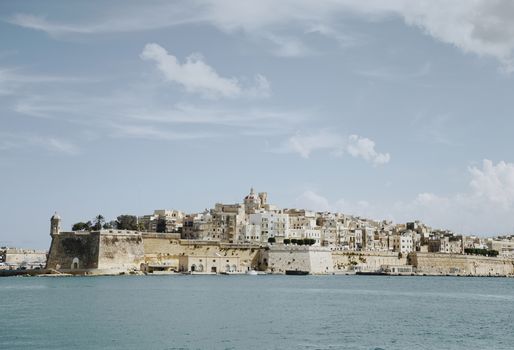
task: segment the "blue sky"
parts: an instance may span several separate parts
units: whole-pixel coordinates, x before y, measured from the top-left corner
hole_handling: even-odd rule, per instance
[[[419,219],[430,225],[469,234],[488,235],[511,233],[514,228],[513,82],[514,6],[511,1],[338,1],[148,1],[71,2],[53,1],[0,2],[0,206],[3,220],[0,245],[47,248],[49,241],[49,217],[57,210],[63,218],[64,228],[100,213],[110,219],[125,213],[142,215],[164,207],[196,212],[220,202],[239,202],[251,187],[268,192],[270,201],[280,206],[336,211],[400,222]]]

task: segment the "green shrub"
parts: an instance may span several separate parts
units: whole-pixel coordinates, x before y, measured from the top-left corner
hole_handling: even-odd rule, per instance
[[[480,255],[485,256],[494,257],[498,256],[499,252],[495,250],[482,249],[478,248],[465,248],[464,250],[465,254],[472,255]]]

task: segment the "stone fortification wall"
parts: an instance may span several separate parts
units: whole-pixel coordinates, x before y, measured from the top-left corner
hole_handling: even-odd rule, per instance
[[[99,240],[100,233],[96,232],[91,233],[87,232],[64,232],[53,235],[46,267],[52,269],[65,271],[74,269],[73,263],[78,261],[78,269],[94,269],[98,268]]]
[[[41,264],[45,265],[47,257],[47,251],[39,251],[37,250],[25,249],[7,248],[5,252],[5,263],[10,264],[21,265],[19,266],[28,265]]]
[[[318,247],[292,246],[276,245],[278,246],[271,246],[270,249],[263,251],[262,260],[262,266],[265,266],[267,271],[274,273],[284,273],[289,270],[307,271],[314,274],[323,274],[332,273],[334,265],[330,249]]]
[[[416,268],[418,273],[438,275],[454,274],[479,276],[514,275],[514,260],[503,258],[495,258],[478,256],[435,253],[411,253],[409,256],[410,263]]]
[[[145,256],[145,263],[149,265],[160,266],[158,265],[170,266],[179,271],[180,265],[180,257],[186,256],[195,257],[206,257],[210,256],[217,257],[238,257],[241,265],[246,266],[258,267],[260,250],[258,245],[248,245],[226,244],[215,241],[206,241],[182,240],[171,234],[143,234],[143,240]]]
[[[357,270],[362,271],[377,271],[384,265],[407,265],[407,259],[405,255],[400,257],[398,253],[390,252],[355,252],[334,250],[332,253],[334,264],[334,271],[338,272],[351,271]]]
[[[136,270],[140,270],[140,264],[144,262],[144,247],[141,233],[129,231],[102,231],[100,237],[98,259],[98,269],[103,270],[119,271]]]

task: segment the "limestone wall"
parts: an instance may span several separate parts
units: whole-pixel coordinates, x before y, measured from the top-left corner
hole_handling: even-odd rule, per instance
[[[484,257],[480,256],[462,255],[438,253],[413,253],[408,256],[411,264],[416,267],[418,273],[431,274],[449,274],[472,275],[480,276],[499,275],[514,275],[514,263],[513,259]]]
[[[98,259],[98,269],[105,270],[116,270],[123,271],[140,269],[140,264],[144,262],[144,249],[143,240],[140,233],[127,232],[125,233],[103,233],[100,235],[100,239]]]
[[[278,245],[276,246],[271,246],[269,250],[264,250],[262,257],[262,266],[266,267],[267,271],[274,273],[284,273],[289,270],[307,271],[314,274],[321,274],[332,273],[334,264],[332,259],[332,255],[330,250],[326,248],[316,247],[294,246],[288,246]]]
[[[251,245],[223,244],[217,241],[207,241],[181,240],[174,236],[159,234],[143,234],[143,240],[145,256],[145,263],[151,265],[162,265],[171,266],[176,270],[180,270],[180,258],[185,256],[192,257],[210,257],[221,258],[225,257],[232,258],[237,257],[241,267],[249,267],[253,269],[258,269],[260,251],[259,246]]]
[[[40,264],[45,265],[47,257],[47,252],[43,251],[24,249],[18,249],[8,248],[5,252],[5,263],[12,264],[21,265],[19,266],[26,265],[31,265]]]
[[[97,232],[92,233],[86,232],[65,232],[53,235],[47,262],[47,268],[59,270],[72,270],[74,259],[78,262],[78,269],[94,269],[98,268],[99,240],[99,233]]]
[[[387,252],[355,252],[334,250],[332,253],[334,264],[334,271],[341,271],[339,272],[356,270],[365,271],[378,271],[382,265],[407,265],[407,260],[406,256],[399,257],[399,253]]]

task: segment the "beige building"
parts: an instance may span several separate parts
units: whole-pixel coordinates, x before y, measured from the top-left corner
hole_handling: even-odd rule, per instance
[[[215,273],[243,273],[251,268],[241,263],[240,257],[228,256],[216,256],[218,255],[211,256],[203,255],[201,256],[183,256],[179,257],[179,271],[182,272],[217,274]]]
[[[139,223],[143,226],[146,231],[151,232],[161,232],[166,233],[177,232],[181,230],[183,223],[184,217],[184,213],[180,211],[176,210],[154,210],[154,213],[151,215],[147,215],[139,217],[138,218]]]
[[[510,236],[508,237],[500,237],[492,239],[488,239],[486,242],[488,249],[498,251],[499,255],[505,257],[514,257],[514,236]]]

